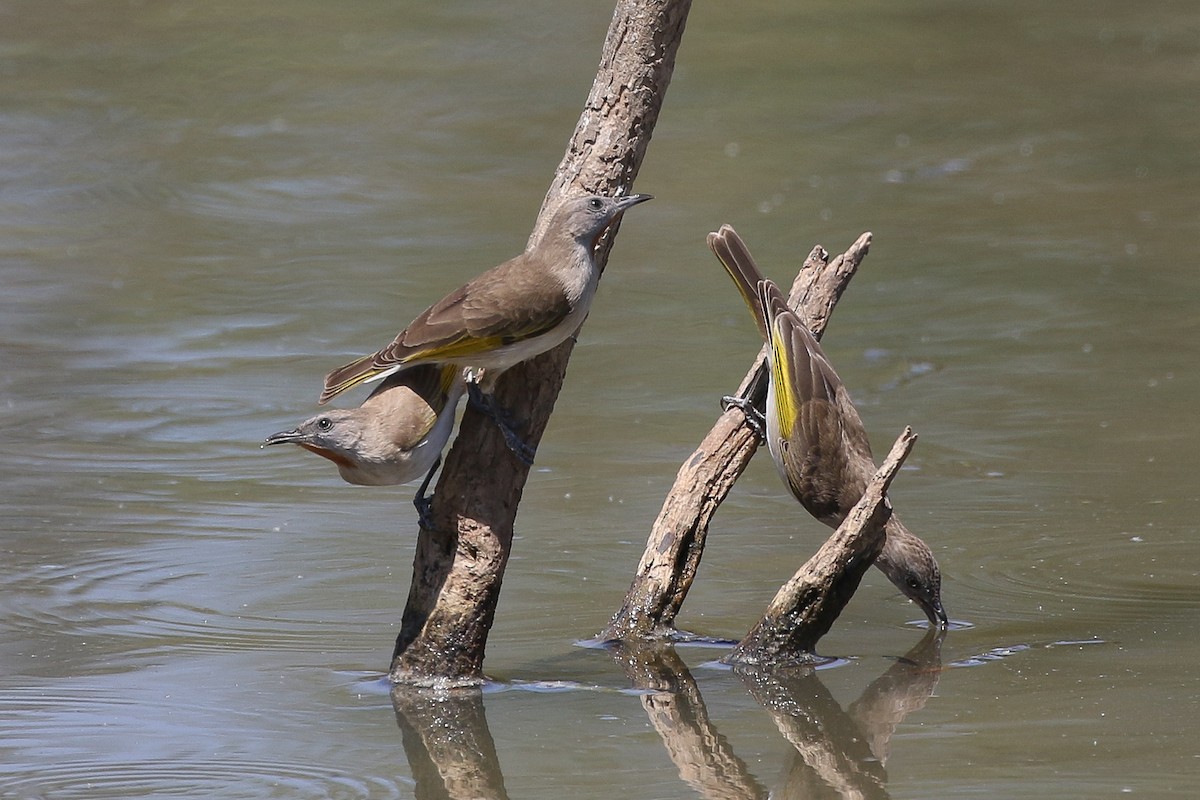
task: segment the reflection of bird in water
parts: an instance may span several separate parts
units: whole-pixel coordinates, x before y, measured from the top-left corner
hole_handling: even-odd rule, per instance
[[[344,480],[352,484],[374,486],[403,484],[426,476],[414,500],[424,524],[429,500],[423,495],[454,425],[456,407],[465,389],[460,370],[454,366],[422,365],[389,377],[358,408],[330,410],[306,420],[296,428],[271,435],[262,446],[289,443],[295,444],[333,462]]]
[[[944,630],[930,629],[916,646],[898,660],[882,675],[870,684],[848,710],[849,715],[859,727],[873,754],[885,765],[890,752],[890,739],[896,728],[908,715],[923,708],[935,690],[942,670],[941,646],[945,636]]]
[[[810,330],[789,307],[776,284],[762,275],[738,234],[727,225],[708,235],[708,243],[735,283],[767,344],[769,371],[764,433],[758,424],[781,477],[797,500],[817,519],[836,529],[858,502],[876,469],[865,428],[844,386]],[[937,562],[927,544],[904,526],[894,513],[885,525],[886,544],[874,563],[903,594],[918,604],[934,627],[945,628],[949,622],[940,598],[941,578]],[[730,397],[729,402],[741,406],[751,424],[764,417],[744,399]]]

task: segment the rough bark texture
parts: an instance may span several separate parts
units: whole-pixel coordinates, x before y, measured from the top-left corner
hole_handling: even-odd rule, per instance
[[[622,606],[598,637],[607,640],[680,638],[673,624],[692,584],[702,556],[709,522],[760,445],[756,436],[744,422],[743,412],[734,407],[724,413],[679,471],[652,530],[639,566]],[[869,250],[872,234],[864,233],[847,251],[830,262],[827,252],[819,246],[813,249],[793,283],[788,301],[819,340],[841,295]],[[763,409],[766,390],[766,357],[763,349],[736,392]]]
[[[862,497],[845,520],[819,550],[778,592],[763,617],[723,661],[737,663],[774,666],[813,660],[816,642],[827,632],[855,591],[863,575],[875,560],[885,541],[883,527],[892,511],[886,498],[888,487],[916,441],[916,435],[907,427],[893,446],[883,464],[869,482]]]
[[[390,677],[396,683],[464,685],[481,681],[484,652],[512,542],[513,523],[529,469],[512,457],[495,425],[468,407],[435,489],[431,531],[420,531],[409,596],[392,659]],[[550,210],[567,194],[590,192],[610,195],[628,192],[638,172],[668,86],[691,0],[621,0],[617,5],[590,96],[549,191],[530,240],[541,235]],[[527,442],[537,447],[561,387],[573,341],[507,371],[498,382],[496,397],[512,414]],[[615,231],[601,245],[595,258],[603,266]]]

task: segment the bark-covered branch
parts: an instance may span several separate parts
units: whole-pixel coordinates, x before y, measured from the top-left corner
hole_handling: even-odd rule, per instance
[[[400,683],[472,684],[481,681],[484,652],[511,546],[514,520],[529,469],[512,456],[494,424],[468,407],[437,484],[431,517],[433,529],[420,531],[409,595],[391,665],[390,680]],[[559,166],[531,238],[539,236],[551,211],[566,194],[588,192],[612,195],[629,191],[639,170],[669,84],[691,0],[619,0],[593,86],[565,156]],[[537,447],[561,387],[573,342],[568,343],[509,370],[500,379],[495,394],[501,405],[512,413],[528,444]],[[597,251],[597,263],[604,265],[614,230]]]

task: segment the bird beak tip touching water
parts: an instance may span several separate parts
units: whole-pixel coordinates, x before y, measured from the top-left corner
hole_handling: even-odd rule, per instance
[[[949,618],[939,600],[935,600],[925,610],[930,622],[931,626],[939,630],[947,630],[949,626]]]

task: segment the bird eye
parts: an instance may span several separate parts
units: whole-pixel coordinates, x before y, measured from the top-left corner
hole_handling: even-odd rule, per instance
[[[588,206],[591,210],[600,211],[603,207],[603,201],[597,197],[592,197],[588,202]]]
[[[322,417],[317,420],[317,428],[321,431],[329,431],[333,426],[332,420],[327,417]]]
[[[907,585],[912,589],[918,589],[920,585],[919,581],[914,576],[909,576],[906,580]]]

